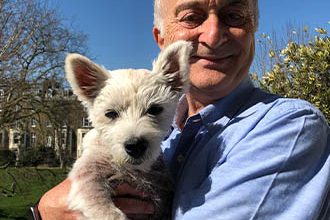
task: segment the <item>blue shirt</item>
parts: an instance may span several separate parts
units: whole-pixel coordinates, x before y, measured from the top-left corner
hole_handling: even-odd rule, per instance
[[[202,220],[212,219],[227,220],[244,220],[251,219],[270,220],[274,219],[285,220],[330,219],[329,197],[330,179],[330,133],[328,124],[320,111],[306,101],[284,98],[266,93],[254,87],[250,80],[246,79],[229,95],[213,104],[208,105],[200,112],[187,120],[182,130],[175,123],[169,136],[162,144],[166,164],[170,169],[176,184],[176,191],[173,203],[173,219]],[[177,112],[177,120],[186,120],[187,104],[183,97]]]

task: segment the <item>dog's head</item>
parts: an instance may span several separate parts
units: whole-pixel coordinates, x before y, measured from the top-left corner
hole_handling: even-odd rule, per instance
[[[114,162],[120,165],[132,165],[139,169],[148,169],[160,153],[160,143],[168,131],[172,122],[178,100],[180,96],[189,86],[189,59],[192,47],[190,43],[182,41],[178,41],[162,51],[154,62],[152,71],[144,70],[129,69],[109,71],[78,54],[69,54],[66,59],[65,68],[67,78],[79,100],[83,102],[88,110],[89,117],[94,127],[97,131],[99,140],[102,144],[97,150],[112,156]]]

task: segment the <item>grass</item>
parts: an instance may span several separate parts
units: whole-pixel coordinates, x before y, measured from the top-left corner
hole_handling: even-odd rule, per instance
[[[36,203],[41,196],[48,190],[63,180],[67,175],[67,171],[57,168],[29,168],[25,167],[23,168],[12,168],[0,169],[0,220],[5,219],[12,219],[21,220],[26,219],[29,207]]]

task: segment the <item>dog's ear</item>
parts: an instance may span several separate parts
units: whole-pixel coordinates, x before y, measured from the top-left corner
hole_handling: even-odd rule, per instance
[[[65,68],[66,76],[73,90],[74,94],[76,94],[79,100],[85,102],[89,103],[93,103],[93,100],[96,98],[100,91],[104,87],[106,79],[109,79],[110,75],[108,71],[102,67],[94,63],[90,60],[82,55],[76,54],[68,54],[65,61]]]
[[[175,91],[180,92],[187,89],[189,85],[189,69],[190,65],[189,60],[192,50],[192,44],[186,41],[178,41],[166,47],[159,55],[158,58],[154,61],[153,66],[153,71],[152,69],[153,74],[161,74],[161,80],[171,87],[171,90]]]

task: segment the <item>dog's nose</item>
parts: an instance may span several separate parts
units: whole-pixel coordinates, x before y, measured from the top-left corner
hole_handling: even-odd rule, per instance
[[[139,138],[135,137],[128,140],[124,143],[126,153],[135,159],[137,159],[141,157],[145,152],[148,146],[148,141],[143,138]]]

